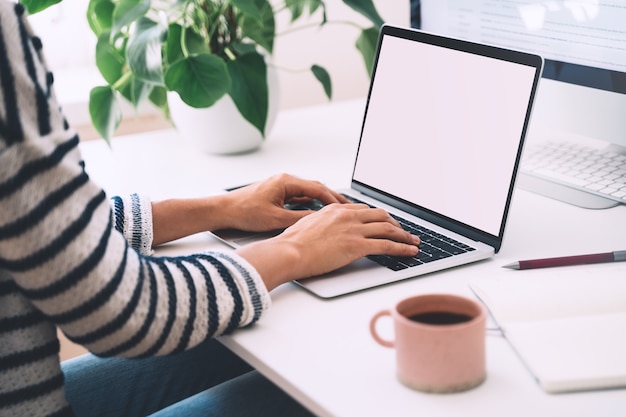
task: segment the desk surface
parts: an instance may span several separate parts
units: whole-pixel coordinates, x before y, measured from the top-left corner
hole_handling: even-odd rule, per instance
[[[428,395],[407,389],[395,380],[394,352],[375,343],[368,332],[369,319],[378,310],[389,307],[407,295],[430,292],[450,292],[473,296],[467,285],[470,279],[534,272],[505,270],[502,265],[521,259],[610,251],[626,248],[626,205],[599,211],[581,209],[518,189],[514,197],[502,250],[490,260],[331,300],[318,299],[293,284],[287,284],[272,291],[273,307],[257,325],[223,338],[223,342],[302,403],[320,416],[412,416],[416,415],[441,416],[535,415],[540,416],[623,416],[626,411],[626,389],[552,395],[543,392],[505,339],[496,335],[487,335],[487,361],[488,377],[485,383],[472,391],[450,395]],[[282,171],[319,180],[331,186],[349,186],[353,157],[358,141],[363,105],[363,101],[348,101],[282,112],[264,146],[256,152],[233,156],[216,156],[199,153],[173,130],[168,130],[115,138],[110,150],[103,141],[85,142],[81,146],[89,174],[110,193],[145,192],[155,199],[207,195],[231,186],[252,182]],[[158,254],[180,254],[222,246],[208,234],[199,234],[160,247]],[[576,274],[584,267],[599,272],[621,270],[626,278],[626,263],[615,263],[554,269],[555,274]]]

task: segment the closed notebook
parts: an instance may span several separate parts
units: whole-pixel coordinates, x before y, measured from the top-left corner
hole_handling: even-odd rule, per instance
[[[498,278],[473,281],[469,286],[486,305],[501,328],[504,335],[543,389],[549,393],[626,387],[626,269],[622,266],[604,265],[600,267],[578,267],[576,271],[568,271],[565,267],[557,273],[552,269],[514,272]]]

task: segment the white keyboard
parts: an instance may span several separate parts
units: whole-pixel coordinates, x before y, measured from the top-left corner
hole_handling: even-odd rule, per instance
[[[534,176],[622,203],[626,203],[626,155],[608,150],[589,147],[580,144],[567,142],[545,142],[538,144],[533,144],[526,149],[522,160],[521,173]]]

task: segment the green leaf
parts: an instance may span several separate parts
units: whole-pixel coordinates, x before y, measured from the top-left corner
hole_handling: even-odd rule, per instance
[[[148,11],[150,7],[150,0],[121,0],[115,8],[113,15],[113,23],[112,36],[116,37],[123,27],[129,25],[145,15]]]
[[[149,83],[144,82],[136,77],[132,77],[130,85],[130,101],[133,105],[136,110],[140,103],[148,97],[154,85]]]
[[[332,98],[332,88],[331,79],[328,72],[322,67],[314,64],[311,68],[312,72],[317,79],[322,85],[327,96],[329,100]]]
[[[342,0],[345,4],[369,19],[376,27],[380,27],[384,22],[374,5],[373,0]]]
[[[184,58],[184,54],[181,45],[182,32],[183,28],[178,24],[171,24],[168,29],[165,47],[165,55],[167,62],[172,63]],[[211,53],[210,47],[200,35],[187,27],[186,30],[185,36],[187,51],[191,54]]]
[[[92,124],[102,137],[108,142],[119,125],[122,117],[115,91],[111,87],[105,86],[100,86],[92,89],[90,93],[89,108]]]
[[[44,10],[53,5],[60,3],[63,0],[20,0],[19,2],[23,4],[30,15],[37,13]]]
[[[267,0],[254,0],[261,12],[261,20],[254,19],[244,15],[241,21],[241,30],[246,36],[258,44],[271,54],[273,51],[273,47],[275,35],[275,27],[274,12],[270,4]]]
[[[161,110],[166,118],[170,120],[169,108],[167,98],[167,90],[163,87],[159,86],[155,86],[151,91],[148,98],[155,106]]]
[[[293,22],[302,16],[306,7],[308,7],[308,12],[311,16],[321,6],[324,10],[324,15],[325,17],[325,6],[322,0],[285,0],[285,7],[290,10],[291,16],[291,22]],[[327,20],[324,17],[324,22]]]
[[[251,19],[256,20],[260,22],[263,18],[263,13],[261,8],[259,6],[263,4],[255,0],[231,0],[230,3],[235,7],[240,10],[241,13]]]
[[[367,71],[368,75],[372,76],[371,75],[373,67],[373,62],[375,54],[380,28],[373,27],[362,31],[359,37],[356,42],[357,49],[361,52]]]
[[[255,44],[254,43],[240,42],[235,42],[231,44],[231,48],[236,54],[237,55],[242,55],[250,53],[255,53],[257,52],[257,48]]]
[[[142,81],[159,85],[163,85],[162,45],[165,40],[167,33],[167,26],[160,22],[155,22],[149,19],[141,17],[136,23],[136,27],[129,39],[126,54],[126,58],[131,71]]]
[[[155,85],[151,83],[147,83],[139,79],[131,73],[127,73],[122,84],[113,86],[119,93],[124,98],[130,102],[136,110],[144,99],[145,100],[149,96]]]
[[[250,53],[242,56],[235,60],[229,61],[227,65],[230,76],[232,80],[232,87],[230,91],[230,95],[242,116],[258,129],[261,134],[265,137],[265,127],[267,119],[269,104],[269,96],[267,82],[267,67],[263,56],[257,53]]]
[[[114,84],[122,75],[124,66],[126,61],[123,54],[123,51],[118,51],[114,46],[109,43],[110,35],[108,31],[104,31],[98,38],[96,49],[96,64],[100,72],[108,84]]]
[[[115,4],[109,0],[90,0],[87,11],[87,20],[91,29],[94,34],[99,37],[102,33],[111,29],[113,24],[113,13],[115,9]]]
[[[167,62],[172,63],[184,57],[181,46],[181,41],[182,27],[178,24],[171,24],[168,29],[167,38],[166,40],[164,54],[165,52],[165,58]]]
[[[189,105],[196,108],[201,108],[210,107],[225,94],[231,89],[231,80],[225,62],[220,58],[214,55],[208,54],[200,54],[198,55],[193,55],[172,64],[165,74],[165,84],[168,90],[178,92],[182,100]]]
[[[123,98],[132,103],[132,98],[134,93],[132,90],[132,82],[133,76],[130,72],[124,77],[123,83],[117,84],[114,87],[117,91]]]
[[[291,22],[292,22],[298,19],[303,13],[305,5],[306,0],[302,1],[303,0],[285,0],[285,7],[290,10],[291,16]]]

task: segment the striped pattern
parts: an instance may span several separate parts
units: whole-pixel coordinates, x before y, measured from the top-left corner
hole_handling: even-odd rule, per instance
[[[270,305],[269,295],[256,271],[235,253],[210,253],[181,257],[160,258],[151,256],[152,224],[150,202],[138,195],[108,199],[101,188],[89,181],[78,150],[78,138],[63,117],[52,91],[53,77],[46,69],[41,53],[41,44],[25,21],[22,7],[6,0],[0,0],[0,416],[71,416],[72,412],[63,395],[63,378],[58,359],[59,343],[56,336],[57,325],[72,340],[103,356],[140,357],[169,354],[187,349],[209,338],[254,323]]]

